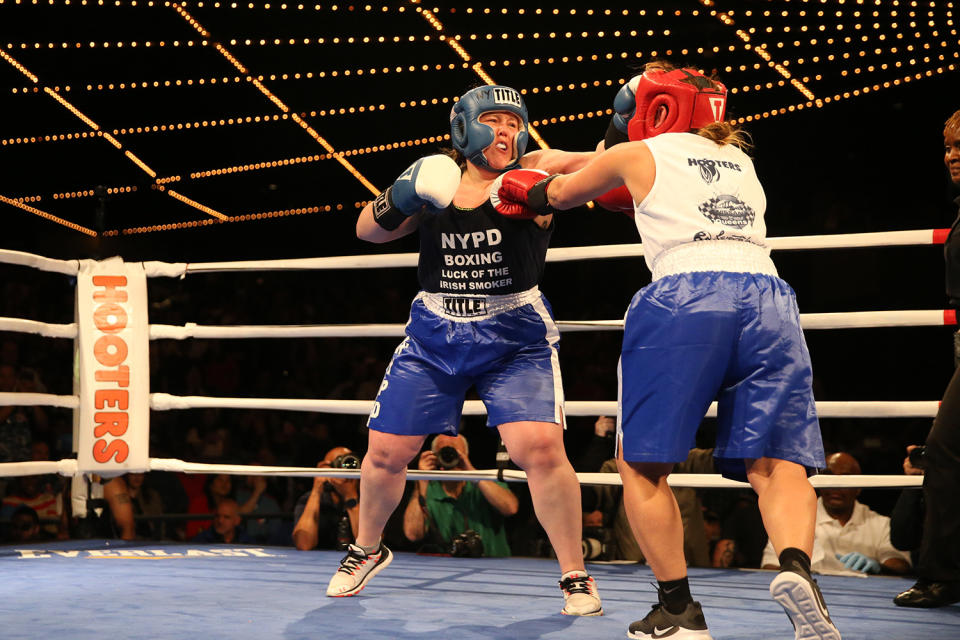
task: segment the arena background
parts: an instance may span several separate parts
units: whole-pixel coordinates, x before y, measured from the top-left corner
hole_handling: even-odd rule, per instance
[[[588,150],[603,136],[616,87],[654,56],[718,72],[731,90],[728,118],[739,119],[754,138],[756,167],[768,195],[767,223],[770,237],[949,227],[956,214],[942,162],[942,122],[959,107],[957,12],[950,2],[660,2],[552,3],[477,4],[400,2],[372,5],[52,0],[0,0],[0,201],[3,247],[54,257],[202,262],[416,251],[416,236],[382,247],[357,241],[352,228],[361,204],[385,187],[413,160],[446,145],[447,114],[454,98],[486,78],[523,90],[536,130],[551,147]],[[413,269],[207,275],[151,284],[151,321],[173,324],[402,322],[417,285]],[[396,339],[199,341],[154,344],[153,389],[172,393],[202,390],[214,395],[371,398]],[[932,400],[939,397],[953,369],[950,328],[808,331],[819,400]],[[782,276],[796,288],[802,313],[944,307],[942,252],[926,247],[774,252]],[[619,318],[633,292],[651,277],[639,258],[548,265],[543,287],[559,320]],[[827,448],[848,450],[862,459],[865,473],[897,473],[904,445],[923,439],[930,421],[897,419],[823,420]],[[568,400],[615,399],[619,332],[564,335],[561,354]],[[2,315],[54,322],[72,322],[72,283],[62,276],[3,266]],[[363,446],[362,418],[283,415],[264,418],[274,430],[290,430],[289,461],[312,466],[321,446],[300,435],[325,423],[331,441]],[[637,242],[629,218],[586,208],[560,215],[552,247]],[[196,425],[246,423],[241,411],[154,413],[155,454],[182,456],[183,435]],[[41,370],[50,393],[70,394],[71,344],[18,336],[24,360]],[[592,434],[592,419],[576,419],[567,437],[571,452]],[[255,455],[238,436],[224,462],[249,462]],[[488,462],[494,442],[479,434],[474,457]],[[875,491],[863,499],[882,508],[892,492]],[[468,433],[484,434],[477,421],[468,424]]]

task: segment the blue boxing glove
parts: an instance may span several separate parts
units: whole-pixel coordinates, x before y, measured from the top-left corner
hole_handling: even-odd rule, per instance
[[[617,144],[628,141],[628,125],[636,110],[636,99],[635,92],[640,76],[636,76],[625,84],[621,86],[614,100],[613,108],[615,112],[611,119],[604,141],[604,148],[608,149]]]
[[[461,175],[460,166],[449,156],[438,154],[420,158],[404,171],[389,188],[379,194],[373,204],[373,216],[378,225],[389,231],[395,230],[409,217],[422,210],[424,206],[439,210],[449,206],[459,186]]]
[[[843,555],[837,553],[836,556],[847,569],[864,573],[873,574],[878,574],[881,570],[881,565],[875,560],[859,552],[851,552]]]
[[[615,113],[612,119],[615,127],[623,134],[627,134],[629,121],[633,118],[636,110],[636,101],[635,90],[639,82],[640,76],[636,76],[622,86],[615,97],[613,106]]]

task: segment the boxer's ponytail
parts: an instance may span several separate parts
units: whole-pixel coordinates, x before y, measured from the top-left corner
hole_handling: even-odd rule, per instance
[[[748,133],[738,127],[727,122],[717,121],[700,128],[696,133],[701,136],[711,140],[721,146],[728,144],[734,145],[745,151],[749,150],[753,146]]]

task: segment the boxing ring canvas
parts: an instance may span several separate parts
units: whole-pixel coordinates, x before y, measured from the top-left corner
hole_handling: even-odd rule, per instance
[[[119,543],[115,541],[89,540],[0,548],[0,638],[14,640],[58,637],[78,640],[108,638],[141,639],[234,638],[301,640],[326,638],[373,639],[592,639],[625,637],[628,624],[646,614],[655,596],[652,572],[644,565],[589,564],[589,570],[597,578],[606,611],[604,617],[584,618],[561,616],[562,597],[556,585],[558,571],[554,560],[529,558],[473,559],[397,554],[393,563],[354,598],[326,598],[325,586],[341,554],[333,551],[300,552],[291,548]],[[820,576],[819,582],[845,640],[926,640],[960,638],[960,605],[931,610],[906,609],[894,606],[891,597],[913,584],[907,579]],[[702,603],[715,640],[786,640],[794,636],[784,613],[766,591],[773,572],[693,568],[690,573],[692,590]]]

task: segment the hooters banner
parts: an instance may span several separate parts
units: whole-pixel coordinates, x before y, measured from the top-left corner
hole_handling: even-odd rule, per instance
[[[80,404],[77,428],[78,466],[81,472],[113,476],[130,471],[147,471],[149,464],[149,338],[146,276],[141,263],[125,263],[119,256],[103,261],[84,261],[79,272],[77,286],[78,359],[77,382]]]

